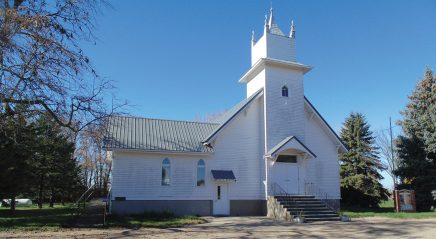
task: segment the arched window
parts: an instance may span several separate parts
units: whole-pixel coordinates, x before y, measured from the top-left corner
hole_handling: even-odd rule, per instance
[[[162,180],[161,182],[163,186],[168,186],[170,185],[171,177],[171,169],[170,160],[167,158],[165,158],[162,163]]]
[[[205,164],[204,160],[200,159],[197,164],[197,186],[204,186],[205,184]]]
[[[288,88],[285,86],[283,86],[282,89],[282,96],[284,97],[288,97]]]

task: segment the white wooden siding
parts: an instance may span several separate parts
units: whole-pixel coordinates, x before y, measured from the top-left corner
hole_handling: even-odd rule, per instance
[[[263,111],[262,96],[248,107],[248,109],[240,114],[219,134],[214,145],[215,154],[214,159],[210,166],[214,169],[233,170],[237,181],[229,186],[229,199],[265,199],[264,191],[265,191],[263,182],[264,178],[264,161],[263,157],[264,153],[263,143],[263,124],[262,117]]]
[[[305,142],[305,127],[304,104],[304,96],[303,77],[302,73],[290,70],[273,67],[267,67],[266,73],[265,99],[267,139],[267,150],[269,150],[288,136],[296,136],[300,141]],[[288,86],[289,97],[283,97],[281,91],[283,86]]]
[[[210,163],[211,159],[209,157],[191,156],[155,154],[136,152],[116,152],[113,161],[112,184],[112,197],[126,197],[127,200],[157,200],[161,199],[170,200],[174,199],[181,200],[197,199],[202,200],[210,199],[207,188],[209,183],[210,176]],[[165,158],[170,159],[171,165],[171,182],[169,186],[161,186],[162,162]],[[206,166],[206,186],[196,186],[196,181],[197,163],[199,159],[204,159]]]
[[[265,83],[265,70],[262,70],[251,80],[247,83],[247,98],[248,98],[260,89],[264,87]]]
[[[212,200],[215,195],[216,186],[211,174],[211,170],[233,170],[237,181],[229,183],[229,199],[264,199],[263,174],[264,174],[263,161],[263,109],[262,96],[253,102],[247,109],[236,117],[220,132],[213,145],[216,152],[208,157],[167,154],[155,154],[136,152],[116,152],[113,160],[112,187],[112,197],[124,197],[128,200]],[[171,162],[171,186],[161,186],[161,170],[163,158],[169,158]],[[206,186],[196,186],[196,179],[197,163],[199,159],[204,159],[206,166]]]
[[[325,192],[337,199],[340,199],[340,184],[339,165],[336,141],[330,137],[331,134],[321,121],[316,117],[311,117],[311,115],[306,109],[306,146],[310,148],[317,156],[317,158],[307,161],[306,172],[307,180],[314,183]]]

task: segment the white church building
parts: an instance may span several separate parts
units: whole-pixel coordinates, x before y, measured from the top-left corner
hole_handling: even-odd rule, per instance
[[[212,123],[196,122],[121,116],[110,117],[105,145],[113,166],[111,186],[111,212],[118,214],[140,214],[146,211],[170,211],[177,215],[187,214],[196,215],[273,215],[277,205],[283,210],[289,208],[282,198],[310,199],[315,204],[323,202],[330,208],[338,208],[341,197],[338,154],[347,150],[338,136],[304,95],[304,75],[310,71],[312,67],[297,62],[295,51],[295,30],[293,22],[289,34],[284,34],[277,25],[271,12],[265,22],[263,35],[256,41],[253,34],[251,45],[251,67],[238,81],[246,86],[246,97]]]

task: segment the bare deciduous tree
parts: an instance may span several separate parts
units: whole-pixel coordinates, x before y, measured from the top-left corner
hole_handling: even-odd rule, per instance
[[[227,111],[221,111],[219,112],[207,113],[204,115],[197,115],[191,120],[198,122],[202,122],[213,123],[217,121],[220,117],[224,115]]]
[[[394,172],[398,169],[399,160],[396,153],[398,151],[395,147],[395,143],[391,143],[391,141],[389,133],[385,130],[380,130],[377,134],[377,138],[376,142],[378,146],[383,160],[382,161],[383,164],[386,172],[390,175],[393,181],[394,185],[394,190],[398,184],[398,177],[396,176]]]
[[[89,59],[78,44],[84,42],[96,42],[93,33],[95,20],[94,16],[105,3],[104,0],[1,0],[0,7],[0,104],[13,108],[20,104],[28,105],[30,110],[38,112],[48,112],[58,124],[77,132],[111,114],[118,106],[107,107],[104,103],[104,98],[111,95],[106,95],[113,87],[111,83],[99,77]]]
[[[112,166],[112,161],[108,158],[106,153],[103,147],[104,138],[105,134],[105,127],[95,126],[87,130],[80,133],[80,137],[78,137],[79,142],[76,144],[80,146],[76,152],[76,156],[79,160],[79,162],[82,166],[84,183],[88,188],[92,186],[100,193],[100,196],[105,196],[109,189],[108,187]]]

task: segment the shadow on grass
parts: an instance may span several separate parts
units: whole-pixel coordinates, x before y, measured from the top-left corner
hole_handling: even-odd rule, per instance
[[[57,206],[53,208],[45,208],[39,209],[35,207],[25,208],[19,208],[13,213],[10,212],[9,209],[2,208],[0,211],[0,230],[10,230],[14,229],[23,230],[35,230],[54,229],[64,227],[70,227],[74,225],[75,219],[75,209],[69,206]]]
[[[177,216],[161,214],[150,214],[148,213],[143,215],[125,216],[118,216],[112,215],[108,218],[107,227],[117,227],[130,228],[135,229],[145,227],[159,228],[182,227],[188,225],[192,225],[199,224],[207,222],[206,220],[196,216]]]
[[[103,225],[103,210],[97,206],[97,211],[93,205],[82,212],[79,216],[77,213],[77,208],[70,206],[62,206],[58,205],[54,208],[44,207],[41,210],[35,207],[25,208],[19,208],[13,213],[4,208],[0,209],[0,231],[29,231],[36,230],[40,231],[49,230],[55,230],[63,228],[107,228],[111,227],[126,228],[136,228],[147,227],[160,228],[179,227],[196,224],[205,223],[204,219],[194,216],[184,216],[178,217],[168,213],[156,213],[152,212],[137,216],[117,216],[113,215],[108,217],[106,221],[106,225]]]

